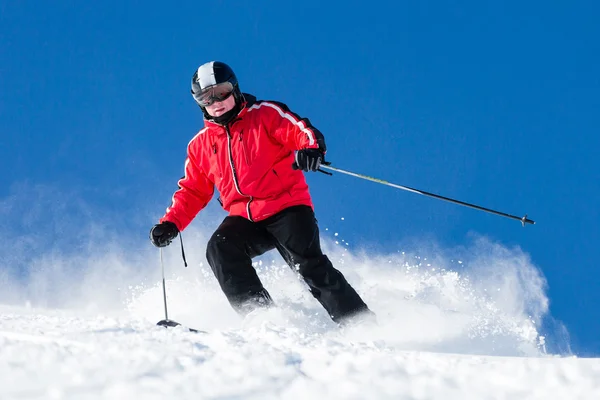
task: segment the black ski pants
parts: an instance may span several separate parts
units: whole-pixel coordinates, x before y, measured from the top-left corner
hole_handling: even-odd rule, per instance
[[[227,216],[215,232],[207,244],[207,259],[223,291],[233,308],[243,316],[259,306],[269,306],[272,302],[271,297],[263,286],[252,264],[252,258],[276,248],[289,266],[303,277],[313,295],[321,304],[335,322],[341,322],[345,318],[368,310],[367,306],[338,270],[334,268],[327,256],[322,253],[317,222],[310,206],[291,206],[262,221],[254,222],[240,216]]]

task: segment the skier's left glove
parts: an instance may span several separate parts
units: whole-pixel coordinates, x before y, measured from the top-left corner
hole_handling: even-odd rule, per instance
[[[150,239],[153,245],[157,247],[165,247],[169,245],[173,239],[177,237],[179,230],[174,223],[169,221],[166,221],[161,223],[154,225],[150,232]]]
[[[321,150],[314,148],[310,148],[297,151],[295,157],[295,161],[291,167],[296,170],[300,169],[306,172],[311,171],[317,171],[323,162],[324,156]]]

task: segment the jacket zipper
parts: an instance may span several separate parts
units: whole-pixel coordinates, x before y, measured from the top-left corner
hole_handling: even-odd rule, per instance
[[[229,128],[229,126],[225,126],[226,132],[227,133],[228,151],[229,161],[232,172],[233,179],[236,190],[240,195],[249,198],[247,205],[246,203],[246,208],[249,220],[253,222],[253,221],[250,209],[250,204],[254,198],[249,195],[245,195],[241,190],[238,180],[236,170],[234,163],[232,152],[232,146],[231,142],[232,138]]]
[[[245,160],[247,165],[250,165],[248,153],[246,146],[243,140],[243,131],[240,131],[239,140],[242,150],[244,154]]]

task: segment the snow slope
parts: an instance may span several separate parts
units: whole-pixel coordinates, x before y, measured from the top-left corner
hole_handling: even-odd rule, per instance
[[[415,253],[376,254],[370,250],[350,252],[344,240],[325,240],[326,252],[378,315],[379,326],[339,330],[329,319],[302,284],[274,253],[255,262],[257,270],[279,307],[241,320],[230,308],[203,261],[203,249],[190,244],[205,243],[208,232],[191,232],[185,236],[190,267],[184,270],[177,245],[165,251],[170,318],[208,332],[196,335],[181,328],[165,329],[154,324],[164,317],[157,251],[144,247],[132,252],[130,245],[90,246],[87,252],[48,252],[27,261],[27,274],[19,274],[4,264],[0,277],[4,288],[0,300],[0,399],[163,399],[302,399],[320,397],[331,399],[600,399],[600,360],[548,354],[548,348],[568,348],[568,344],[552,332],[543,332],[543,321],[549,319],[544,278],[525,253],[477,237],[469,247],[452,251],[423,246]]]
[[[166,330],[146,321],[102,316],[84,318],[65,312],[3,308],[0,332],[0,375],[2,379],[0,399],[127,399],[132,398],[223,399],[301,399],[321,397],[339,399],[469,399],[537,398],[542,399],[598,399],[600,395],[600,360],[571,358],[478,356],[406,350],[366,338],[351,340],[340,334],[308,334],[296,327],[289,328],[266,322],[242,329],[216,330],[207,334],[192,334],[179,329]]]

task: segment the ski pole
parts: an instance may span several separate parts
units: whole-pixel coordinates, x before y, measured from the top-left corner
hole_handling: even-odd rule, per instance
[[[181,324],[168,318],[166,288],[163,255],[163,250],[164,249],[160,248],[160,259],[162,278],[163,297],[164,303],[165,319],[158,322],[157,325],[167,327],[175,327],[181,325]],[[204,331],[200,331],[196,329],[191,328],[187,328],[190,332],[197,333],[207,333]]]
[[[163,296],[164,304],[165,319],[161,321],[159,321],[158,325],[168,325],[169,318],[168,317],[167,303],[166,292],[165,273],[164,269],[163,252],[162,248],[159,249],[160,256],[160,260],[162,279]]]
[[[164,304],[165,316],[165,320],[168,320],[167,300],[166,299],[166,291],[165,274],[164,270],[163,251],[161,247],[160,252],[160,258],[161,270],[162,278],[163,296]]]
[[[162,277],[162,281],[163,295],[164,305],[165,319],[158,322],[157,325],[167,327],[174,327],[180,325],[178,322],[173,321],[168,318],[167,303],[166,291],[165,274],[164,270],[163,251],[160,247],[160,260]],[[192,331],[192,329],[189,330]]]
[[[520,217],[491,209],[461,201],[438,195],[409,187],[395,184],[379,179],[341,169],[325,164],[321,164],[320,168],[322,168],[352,176],[399,189],[426,196],[435,198],[453,203],[472,208],[519,221],[525,226],[525,224],[536,224],[533,220],[527,218],[527,215]]]

